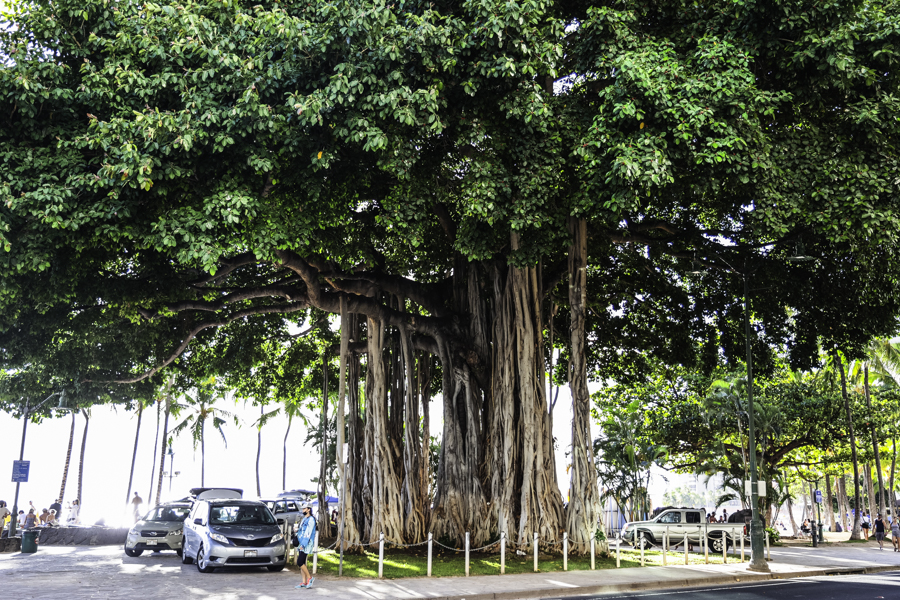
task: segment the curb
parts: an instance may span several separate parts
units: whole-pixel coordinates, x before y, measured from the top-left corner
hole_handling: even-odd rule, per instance
[[[848,567],[817,568],[780,574],[776,573],[747,573],[740,576],[733,574],[693,578],[614,584],[579,586],[562,588],[558,587],[527,590],[446,596],[421,596],[419,600],[515,600],[537,598],[558,598],[562,596],[583,596],[678,588],[690,588],[739,583],[748,583],[764,581],[835,575],[870,574],[888,571],[900,570],[900,566],[887,565],[860,568]]]

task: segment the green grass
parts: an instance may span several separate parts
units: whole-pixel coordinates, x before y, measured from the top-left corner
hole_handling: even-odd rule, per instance
[[[385,549],[383,576],[388,579],[427,576],[427,555],[396,549]],[[376,578],[378,571],[378,552],[369,552],[364,554],[345,553],[343,573],[346,577]],[[434,553],[431,573],[436,577],[459,576],[465,575],[465,558],[463,553]],[[500,554],[471,553],[470,558],[470,575],[497,575],[500,571]],[[507,552],[506,573],[512,574],[533,572],[533,557],[530,553],[524,557],[518,556],[513,552]],[[329,549],[318,554],[318,574],[338,575],[339,554]],[[539,559],[539,572],[563,571],[562,556],[540,554]],[[640,551],[622,549],[621,555],[621,568],[640,567]],[[568,570],[590,570],[590,558],[570,556],[568,562]],[[662,552],[648,550],[645,554],[645,566],[662,566]],[[596,570],[616,568],[615,550],[610,558],[596,557]],[[684,553],[671,551],[667,555],[667,565],[684,564]],[[689,564],[705,564],[704,555],[696,552],[689,554]],[[721,554],[710,554],[709,564],[722,564]],[[729,554],[728,563],[739,562],[739,555]],[[744,558],[749,561],[749,547]],[[307,562],[311,570],[312,557]]]

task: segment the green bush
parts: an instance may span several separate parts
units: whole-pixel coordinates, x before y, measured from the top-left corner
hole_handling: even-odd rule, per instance
[[[775,528],[771,527],[766,527],[765,530],[768,533],[770,542],[774,544],[780,543],[780,533]]]

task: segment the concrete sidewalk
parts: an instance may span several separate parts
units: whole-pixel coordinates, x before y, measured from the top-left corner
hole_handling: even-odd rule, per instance
[[[36,554],[0,554],[0,588],[4,600],[47,599],[84,600],[96,598],[115,600],[190,598],[209,600],[283,600],[301,598],[348,600],[430,599],[505,600],[582,595],[610,594],[641,590],[655,590],[763,581],[773,579],[882,571],[900,569],[900,554],[861,545],[853,548],[773,548],[770,574],[750,573],[744,563],[636,568],[478,576],[384,580],[340,578],[325,575],[319,576],[313,589],[295,589],[300,577],[293,571],[270,573],[262,569],[240,568],[201,575],[193,565],[183,565],[175,553],[147,554],[132,558],[126,557],[120,547],[41,547]]]

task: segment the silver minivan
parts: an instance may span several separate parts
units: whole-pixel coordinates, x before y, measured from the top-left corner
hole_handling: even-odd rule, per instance
[[[244,566],[265,566],[271,571],[281,571],[285,567],[288,547],[281,530],[281,526],[267,506],[259,501],[232,499],[204,499],[196,502],[189,516],[184,522],[184,545],[182,561],[185,565],[195,561],[201,573],[208,573],[217,568]]]

